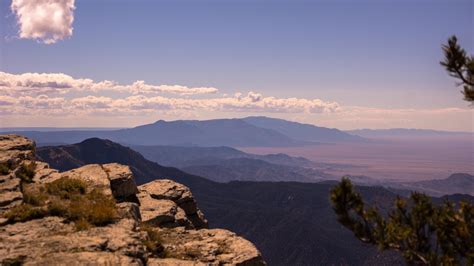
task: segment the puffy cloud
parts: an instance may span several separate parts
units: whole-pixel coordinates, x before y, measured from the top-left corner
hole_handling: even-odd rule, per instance
[[[211,111],[234,112],[258,112],[291,113],[313,113],[334,112],[339,109],[339,104],[331,102],[329,103],[316,99],[312,100],[293,98],[282,98],[266,97],[259,95],[256,99],[254,92],[249,92],[246,96],[213,98],[203,99],[177,98],[171,98],[159,96],[153,97],[149,97],[142,95],[131,96],[124,98],[116,99],[100,96],[91,96],[76,98],[70,101],[73,107],[83,110],[96,110],[125,113],[150,112],[161,110],[176,110]]]
[[[134,82],[131,86],[121,86],[117,87],[118,90],[122,89],[123,90],[132,92],[133,94],[146,93],[171,93],[184,95],[201,94],[205,94],[216,93],[218,90],[212,87],[199,87],[189,88],[185,86],[175,85],[158,85],[160,86],[146,84],[143,80]]]
[[[189,87],[177,85],[150,85],[141,80],[128,85],[121,85],[116,82],[107,80],[95,82],[91,79],[85,79],[81,78],[77,79],[62,73],[31,73],[15,74],[0,72],[0,93],[5,95],[16,96],[32,95],[53,94],[63,94],[71,92],[89,92],[114,91],[135,94],[147,94],[168,93],[184,95],[204,94],[217,93],[218,89],[211,87]]]
[[[157,117],[170,119],[194,117],[199,119],[251,115],[257,113],[326,126],[345,129],[356,128],[387,128],[396,127],[427,128],[457,130],[468,130],[474,121],[472,110],[460,108],[406,109],[375,108],[355,106],[341,106],[335,102],[329,102],[318,99],[284,98],[269,96],[256,92],[228,94],[216,94],[217,89],[208,87],[191,88],[177,85],[153,85],[140,81],[125,85],[106,80],[98,82],[86,78],[78,79],[62,73],[41,74],[37,73],[11,74],[0,71],[0,123],[16,124],[20,121],[32,121],[40,124],[58,122],[58,126],[65,124],[79,123],[83,126],[100,121],[108,121],[109,125],[130,125],[131,121],[146,123]]]
[[[124,116],[129,115],[151,114],[159,111],[188,112],[249,112],[272,113],[329,113],[338,111],[340,107],[336,102],[326,102],[319,99],[289,98],[278,98],[264,95],[254,92],[248,92],[247,94],[237,93],[232,96],[223,95],[204,98],[190,96],[202,94],[214,94],[219,90],[211,87],[189,87],[177,85],[155,85],[147,84],[143,81],[137,81],[128,85],[121,85],[116,82],[107,80],[96,82],[90,79],[77,79],[63,73],[33,73],[13,74],[0,72],[0,106],[3,110],[2,114],[8,113],[23,114],[34,114],[38,111],[45,115],[49,114],[76,115],[95,114],[106,115],[119,114]],[[159,93],[174,94],[176,97],[168,97]]]
[[[74,18],[74,8],[75,10],[74,0],[12,0],[11,9],[16,16],[19,27],[19,38],[34,39],[42,42],[46,44],[51,44],[69,37],[72,35],[73,29],[72,25]]]

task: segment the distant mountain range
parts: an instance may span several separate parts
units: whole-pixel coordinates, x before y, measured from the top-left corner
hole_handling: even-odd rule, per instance
[[[356,142],[365,141],[362,137],[353,135],[334,128],[328,128],[315,126],[310,124],[306,124],[279,119],[260,116],[258,117],[251,117],[243,118],[242,120],[250,124],[263,128],[274,130],[283,134],[293,139],[311,142],[323,142],[327,143],[340,142]]]
[[[360,265],[393,265],[403,263],[398,254],[389,252],[379,253],[375,247],[365,245],[356,239],[351,232],[338,224],[328,199],[328,194],[332,184],[285,182],[241,182],[217,183],[195,175],[188,174],[175,168],[162,166],[147,160],[141,155],[131,149],[110,141],[94,138],[77,144],[52,147],[41,147],[37,149],[38,158],[49,163],[52,167],[66,170],[89,163],[103,163],[116,162],[129,165],[134,172],[138,185],[159,178],[169,178],[190,187],[200,207],[206,215],[212,227],[228,228],[254,242],[270,265],[339,265],[343,264]],[[361,194],[370,202],[378,201],[379,206],[389,206],[396,195],[388,190],[378,187],[360,187]]]
[[[474,132],[459,132],[443,131],[420,129],[393,128],[395,129],[366,129],[350,130],[345,132],[350,134],[360,136],[366,138],[420,138],[443,137],[464,137],[471,138],[474,142]]]
[[[259,159],[271,163],[303,167],[313,167],[316,163],[303,157],[295,157],[280,153],[276,154],[260,155],[246,153],[234,148],[225,146],[215,147],[178,146],[152,145],[132,145],[131,148],[140,153],[146,158],[163,165],[178,167],[183,167],[196,165],[200,165],[218,160],[222,160],[240,158]]]
[[[394,182],[361,175],[350,175],[351,169],[361,167],[356,165],[314,162],[302,157],[294,157],[282,153],[261,155],[246,153],[231,147],[192,147],[170,146],[131,146],[132,149],[139,152],[147,159],[162,165],[176,167],[186,172],[205,177],[218,182],[226,182],[238,180],[243,181],[287,181],[310,182],[321,182],[340,179],[340,176],[335,176],[325,172],[337,169],[347,173],[353,183],[361,185],[382,186],[393,189],[416,190],[434,196],[439,196],[457,193],[474,195],[474,177],[469,174],[454,174],[444,179],[428,180],[416,182]]]
[[[251,117],[242,119],[220,119],[200,121],[196,120],[158,121],[154,123],[126,129],[108,130],[53,130],[47,131],[43,128],[36,130],[14,130],[3,133],[19,133],[33,139],[38,143],[62,143],[67,144],[79,142],[92,137],[104,138],[128,145],[163,145],[198,146],[265,147],[284,147],[317,144],[321,142],[331,142],[363,141],[361,137],[351,135],[336,129],[330,129],[265,117]]]
[[[195,165],[179,168],[187,172],[193,174],[202,176],[218,182],[228,182],[237,180],[242,181],[287,181],[310,182],[315,182],[327,179],[333,180],[337,178],[321,171],[313,169],[294,166],[282,165],[270,163],[259,159],[239,158],[233,158],[235,159],[218,160],[213,162],[209,162],[199,165]]]
[[[278,154],[259,155],[246,153],[230,147],[192,147],[170,146],[132,146],[132,148],[142,154],[146,158],[159,164],[176,167],[186,172],[206,177],[218,182],[226,182],[238,180],[243,181],[288,181],[315,182],[329,179],[334,180],[339,178],[323,172],[326,169],[338,167],[344,168],[351,167],[348,165],[342,165],[322,163],[317,163],[302,157],[295,157],[280,153]]]
[[[468,194],[474,196],[474,176],[469,174],[463,173],[458,173],[450,175],[447,179],[426,180],[415,182],[407,182],[401,185],[400,188],[405,189],[413,190],[417,190],[435,196],[441,196],[445,195],[458,193],[459,194]]]

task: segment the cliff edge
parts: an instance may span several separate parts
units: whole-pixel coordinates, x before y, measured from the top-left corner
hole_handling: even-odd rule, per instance
[[[19,135],[0,135],[0,265],[156,265],[265,265],[260,253],[251,242],[227,230],[221,229],[209,229],[204,215],[198,207],[190,190],[186,186],[167,179],[156,180],[137,187],[129,167],[115,163],[87,165],[61,173],[43,162],[35,161],[35,145],[33,141]]]

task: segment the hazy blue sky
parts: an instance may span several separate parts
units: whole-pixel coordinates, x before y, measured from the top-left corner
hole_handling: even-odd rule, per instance
[[[269,100],[262,106],[254,107],[223,103],[223,107],[203,107],[194,102],[181,104],[200,107],[180,108],[162,107],[144,112],[118,113],[114,123],[109,121],[111,114],[79,112],[76,125],[101,125],[107,120],[109,126],[134,125],[159,119],[237,117],[252,114],[269,115],[340,128],[379,127],[414,127],[456,130],[473,130],[473,109],[468,108],[455,84],[439,65],[442,55],[440,47],[450,35],[456,34],[464,47],[472,54],[474,43],[473,1],[415,1],[191,1],[119,1],[77,0],[73,12],[72,35],[49,45],[27,37],[20,38],[20,27],[17,16],[11,12],[12,1],[1,1],[0,42],[0,71],[17,76],[23,73],[63,73],[76,79],[85,78],[98,82],[108,80],[127,85],[139,80],[155,85],[180,85],[189,88],[210,87],[219,89],[217,93],[186,96],[162,96],[190,100],[229,97],[240,91],[245,99],[249,91],[284,102],[277,102],[278,107],[265,109],[274,103]],[[72,120],[59,117],[57,112],[43,115],[56,117],[48,120],[38,117],[43,109],[23,103],[22,110],[15,113],[2,112],[4,125],[73,125]],[[309,111],[304,103],[303,112],[282,106],[288,98],[313,100],[320,99],[324,105],[317,111]],[[46,96],[70,100],[76,97],[87,97],[91,93],[69,91]],[[107,91],[93,96],[120,99],[131,95]],[[3,92],[11,97],[27,97],[24,91],[17,95]],[[336,103],[338,108],[326,107],[325,103]],[[25,114],[25,109],[31,108],[32,114]]]

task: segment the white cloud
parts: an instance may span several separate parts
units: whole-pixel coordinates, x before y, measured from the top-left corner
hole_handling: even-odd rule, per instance
[[[140,80],[128,85],[121,85],[114,81],[105,80],[99,82],[95,82],[91,79],[85,79],[81,78],[77,79],[62,73],[33,73],[13,74],[4,72],[0,72],[0,93],[6,95],[14,96],[63,94],[71,92],[88,92],[97,93],[103,91],[112,91],[136,94],[149,94],[168,93],[184,95],[206,94],[217,93],[218,89],[211,87],[189,87],[178,85],[156,85],[146,84],[144,81]]]
[[[72,106],[81,110],[99,110],[105,112],[135,113],[140,112],[147,113],[156,111],[167,110],[209,111],[232,112],[258,112],[281,113],[313,113],[336,112],[340,106],[336,103],[324,102],[318,99],[313,100],[293,98],[281,98],[267,97],[250,91],[246,96],[230,97],[221,97],[202,99],[180,98],[171,98],[159,96],[149,97],[142,95],[137,95],[116,99],[100,96],[91,96],[76,98],[70,101]]]
[[[256,92],[225,94],[219,94],[217,89],[210,87],[189,87],[178,85],[152,85],[140,80],[126,85],[107,80],[98,82],[85,78],[78,79],[62,73],[35,73],[13,74],[0,72],[0,121],[14,121],[8,123],[19,123],[16,121],[32,121],[40,125],[54,121],[71,124],[65,117],[76,123],[96,123],[105,119],[114,125],[130,125],[131,121],[149,122],[156,118],[174,119],[191,117],[200,119],[230,117],[252,115],[256,113],[316,124],[323,126],[346,129],[353,128],[379,128],[402,127],[446,129],[453,130],[468,130],[474,121],[471,109],[455,108],[409,109],[398,108],[391,109],[354,106],[341,106],[337,103],[314,99],[288,97],[284,98],[269,96]],[[33,117],[44,117],[36,121]]]
[[[373,128],[407,127],[422,128],[441,128],[455,130],[468,130],[474,121],[471,109],[455,108],[411,109],[394,109],[353,106],[341,106],[337,103],[315,99],[274,97],[251,91],[246,93],[238,92],[231,94],[219,94],[217,88],[207,87],[190,87],[179,85],[160,85],[148,84],[143,81],[137,81],[130,84],[120,84],[114,81],[106,80],[97,82],[86,78],[75,78],[62,73],[33,73],[13,74],[0,72],[0,121],[35,121],[33,117],[49,117],[42,120],[46,124],[52,121],[63,121],[67,117],[92,122],[107,118],[116,126],[130,125],[131,121],[149,122],[154,117],[173,119],[194,118],[204,119],[243,116],[257,114],[275,116],[292,120],[302,120],[318,125],[345,129],[366,127]],[[85,127],[90,124],[80,124]]]
[[[143,80],[135,81],[131,86],[117,86],[116,89],[119,90],[129,91],[134,94],[163,93],[171,93],[184,95],[203,94],[207,94],[214,93],[218,92],[218,89],[211,87],[199,87],[189,88],[185,86],[175,85],[158,85],[160,86],[146,84]]]
[[[74,0],[12,0],[11,9],[16,16],[19,27],[19,38],[34,39],[47,44],[52,44],[58,41],[72,36],[73,28],[72,26],[74,18]]]
[[[156,85],[148,84],[143,81],[137,81],[128,85],[123,85],[116,82],[107,80],[96,82],[91,79],[77,79],[62,73],[31,73],[15,74],[0,72],[0,107],[5,110],[9,108],[11,112],[21,114],[33,113],[39,110],[44,114],[56,114],[61,112],[65,115],[72,114],[112,114],[131,115],[148,114],[161,111],[247,112],[272,113],[325,113],[338,111],[339,105],[334,102],[326,102],[319,99],[289,98],[278,98],[254,92],[249,92],[245,95],[239,92],[231,96],[224,95],[205,98],[196,98],[191,96],[203,94],[216,94],[218,90],[212,87],[189,87],[178,85]],[[164,94],[178,95],[174,97],[159,94]],[[11,108],[12,104],[16,108]]]

